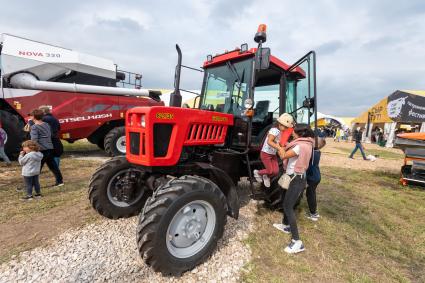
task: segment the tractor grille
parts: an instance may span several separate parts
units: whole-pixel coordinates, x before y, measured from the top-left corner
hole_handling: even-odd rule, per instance
[[[227,126],[216,125],[206,124],[192,124],[190,127],[187,138],[185,144],[195,143],[195,144],[199,142],[211,142],[220,141],[223,134],[225,134]]]
[[[130,153],[134,155],[139,155],[140,153],[140,134],[135,132],[131,132],[129,133],[130,141]]]
[[[153,128],[154,136],[154,156],[157,157],[164,157],[167,155],[170,142],[171,134],[173,129],[173,125],[171,124],[166,124],[160,123],[162,124],[155,124]]]

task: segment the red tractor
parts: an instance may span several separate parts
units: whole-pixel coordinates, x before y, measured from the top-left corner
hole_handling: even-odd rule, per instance
[[[291,66],[270,54],[270,49],[261,46],[266,40],[266,26],[261,24],[254,38],[259,47],[248,49],[247,43],[236,49],[214,57],[209,55],[203,66],[204,79],[197,109],[182,108],[179,90],[180,72],[182,65],[180,48],[176,45],[179,56],[175,79],[175,89],[170,101],[170,107],[138,107],[127,111],[126,123],[127,157],[112,158],[97,169],[90,182],[89,197],[92,206],[103,216],[114,219],[140,214],[137,235],[138,248],[141,256],[148,265],[166,275],[178,275],[193,268],[211,255],[223,233],[227,215],[238,219],[239,209],[238,183],[242,176],[252,180],[252,171],[262,166],[259,157],[262,142],[276,117],[285,112],[292,113],[298,122],[316,123],[315,52],[310,52]],[[265,201],[272,208],[277,208],[283,191],[278,187],[277,178],[272,181],[272,187],[266,191]]]

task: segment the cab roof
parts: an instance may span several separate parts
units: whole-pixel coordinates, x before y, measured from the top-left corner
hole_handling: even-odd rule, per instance
[[[242,53],[239,48],[235,50],[214,56],[211,61],[205,61],[202,68],[208,68],[214,66],[219,65],[227,61],[229,61],[251,57],[255,56],[257,48],[252,48]],[[271,54],[270,58],[270,62],[279,68],[287,71],[291,66]],[[305,71],[299,67],[294,68],[291,72],[304,78],[306,75]]]

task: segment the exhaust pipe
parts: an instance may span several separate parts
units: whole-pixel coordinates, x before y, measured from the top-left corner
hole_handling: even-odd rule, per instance
[[[169,106],[180,107],[182,102],[182,97],[180,93],[180,86],[179,88],[180,82],[180,78],[182,63],[182,53],[180,48],[178,44],[176,44],[176,48],[178,55],[178,63],[175,70],[174,92],[170,95],[170,99]]]
[[[19,73],[12,76],[10,80],[11,85],[16,88],[36,90],[65,91],[63,92],[76,92],[98,94],[112,95],[131,96],[139,96],[150,97],[157,100],[161,94],[161,92],[143,89],[132,89],[98,86],[86,85],[71,83],[66,83],[43,81],[38,80],[35,76],[29,73]]]

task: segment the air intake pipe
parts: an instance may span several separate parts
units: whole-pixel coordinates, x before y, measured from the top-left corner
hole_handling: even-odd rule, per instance
[[[143,89],[131,89],[99,86],[87,85],[71,83],[65,83],[45,81],[40,81],[33,75],[29,73],[19,73],[12,76],[9,81],[11,85],[15,88],[38,90],[63,91],[66,92],[76,92],[98,94],[110,95],[133,96],[141,96],[150,97],[154,99],[159,99],[160,92],[156,91],[149,90]]]

